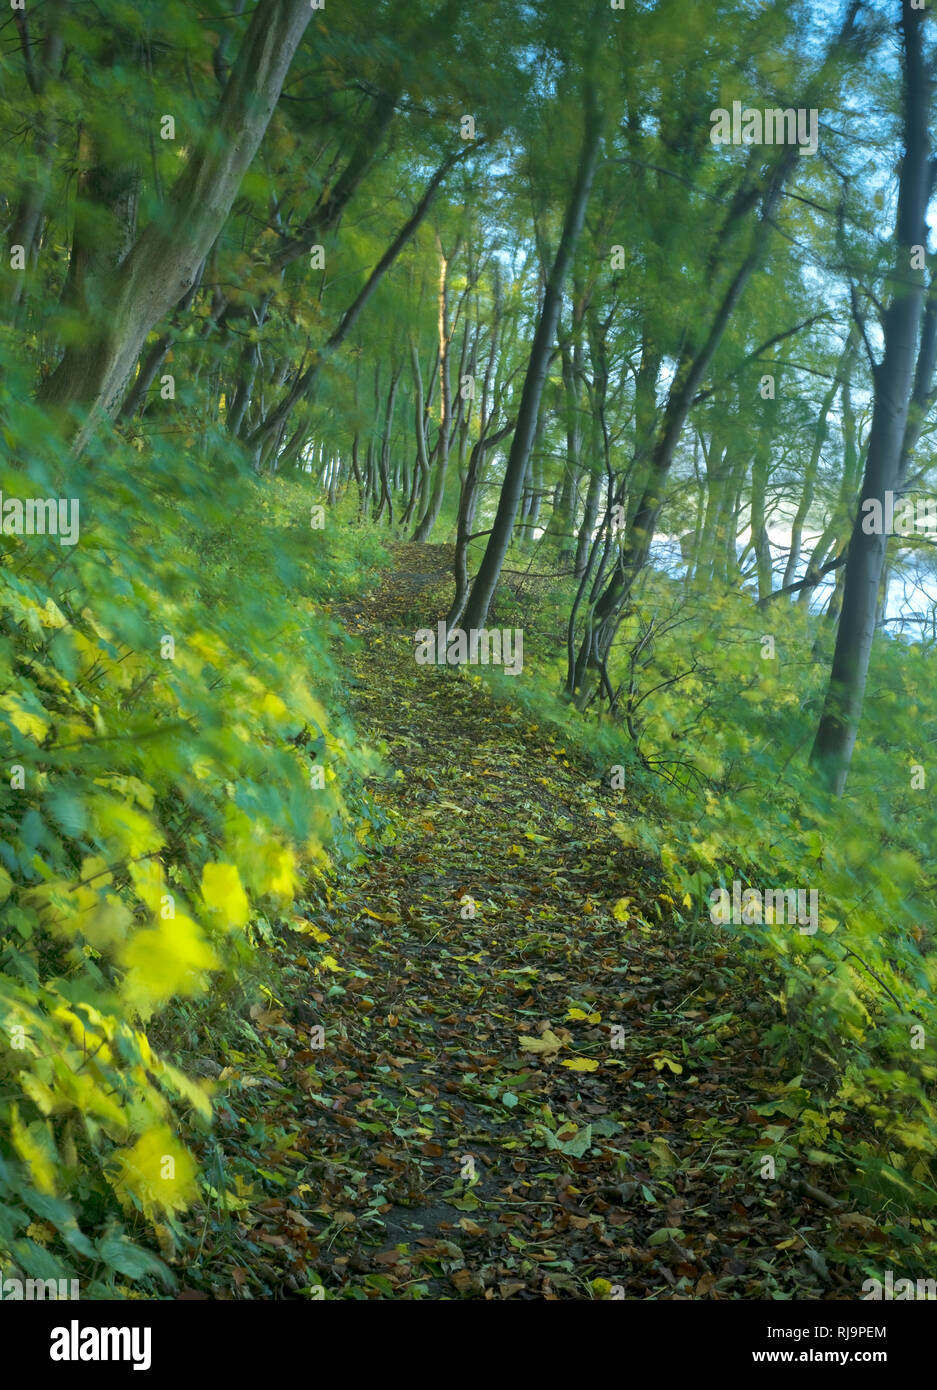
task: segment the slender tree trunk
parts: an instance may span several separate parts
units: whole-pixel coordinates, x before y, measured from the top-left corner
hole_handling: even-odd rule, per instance
[[[582,227],[598,156],[602,126],[594,82],[590,74],[586,80],[584,137],[577,176],[573,186],[556,255],[547,282],[523,387],[515,429],[494,524],[482,562],[468,599],[462,621],[463,626],[470,630],[483,628],[511,539],[538,420],[541,398],[554,342],[564,286]]]
[[[436,452],[436,470],[431,494],[412,538],[415,543],[425,543],[429,538],[442,506],[449,458],[452,407],[450,361],[450,335],[448,315],[448,288],[449,260],[439,245],[440,269],[437,324],[438,332],[438,369],[441,388],[441,413]]]
[[[38,102],[32,120],[35,132],[35,166],[19,205],[9,237],[9,245],[21,245],[24,249],[26,265],[32,267],[48,194],[48,186],[53,154],[58,139],[58,124],[50,113],[48,103],[43,99],[49,78],[54,77],[61,64],[64,45],[59,30],[61,15],[65,8],[64,0],[53,0],[46,8],[46,27],[38,65],[31,60],[32,44],[28,30],[29,19],[25,13],[13,12],[25,51],[27,81]],[[11,288],[11,306],[14,312],[18,309],[27,288],[27,275],[22,273],[15,276]]]
[[[564,472],[557,505],[550,518],[547,534],[557,536],[559,568],[571,559],[575,548],[575,535],[579,480],[581,472],[582,437],[581,381],[583,368],[583,346],[582,341],[584,308],[581,289],[577,289],[573,312],[573,344],[564,344],[561,355],[566,421],[566,454]]]
[[[817,474],[822,451],[828,435],[828,424],[827,417],[845,377],[849,373],[855,349],[854,339],[851,334],[835,371],[833,382],[821,402],[819,417],[815,428],[811,454],[806,467],[802,492],[792,524],[790,549],[781,587],[793,583],[800,562],[803,528],[813,501]]]
[[[635,579],[647,562],[664,498],[664,490],[678,444],[695,397],[746,286],[763,255],[766,224],[772,219],[784,185],[797,156],[786,151],[770,176],[763,200],[761,214],[750,235],[748,249],[739,267],[732,276],[713,317],[708,334],[697,350],[688,342],[683,351],[650,462],[650,468],[623,547],[623,559],[595,606],[595,622],[590,626],[592,649],[582,651],[576,665],[583,679],[588,668],[601,669],[618,623],[618,613]]]
[[[923,272],[912,267],[912,247],[926,245],[926,216],[933,185],[928,122],[932,85],[923,50],[922,13],[904,4],[900,21],[904,53],[904,155],[900,172],[892,298],[882,317],[884,355],[874,374],[874,400],[860,505],[853,528],[843,583],[843,602],[826,699],[810,760],[824,786],[835,795],[842,795],[857,736],[875,628],[876,613],[888,539],[882,525],[869,535],[863,527],[865,502],[875,500],[883,510],[886,490],[898,490],[925,303]]]
[[[424,219],[439,187],[450,169],[466,154],[462,151],[447,157],[433,174],[418,204],[373,269],[356,297],[344,312],[338,324],[322,348],[316,352],[310,365],[297,376],[290,389],[247,438],[247,446],[257,453],[264,448],[265,442],[301,399],[311,397],[323,365],[345,340],[383,278]]]
[[[584,506],[584,514],[578,531],[574,568],[576,578],[580,579],[586,570],[598,517],[604,483],[610,472],[610,453],[605,411],[608,387],[608,369],[605,329],[596,322],[595,314],[589,312],[586,317],[592,372],[592,381],[589,396],[591,440],[588,465],[589,479]],[[601,456],[605,470],[598,465]]]
[[[122,422],[131,419],[139,410],[142,414],[148,393],[174,341],[178,326],[177,320],[182,312],[189,309],[198,291],[205,266],[201,266],[193,284],[173,315],[173,328],[160,336],[152,346],[141,363],[138,373],[118,413],[118,417]]]
[[[414,425],[417,448],[416,466],[414,471],[411,494],[404,512],[401,517],[401,524],[405,526],[409,524],[416,502],[419,486],[424,484],[430,468],[426,439],[426,405],[418,350],[415,341],[411,338],[409,346],[410,350],[410,358],[414,384]]]
[[[373,518],[375,522],[379,521],[386,509],[388,513],[388,524],[393,526],[393,506],[389,481],[389,467],[394,408],[402,368],[397,367],[392,370],[391,383],[386,406],[384,426],[379,456],[380,494],[378,506]]]
[[[446,618],[447,628],[456,627],[460,622],[469,591],[468,550],[477,505],[478,487],[486,453],[515,428],[513,419],[495,433],[481,436],[474,446],[470,458],[466,479],[461,492],[454,565],[455,581],[455,594]]]
[[[766,445],[762,445],[757,452],[752,469],[751,516],[751,528],[752,546],[755,554],[758,597],[762,598],[772,591],[772,561],[766,521],[766,491],[769,463],[769,452]]]
[[[852,510],[860,485],[861,457],[855,411],[852,404],[850,384],[848,378],[843,381],[842,398],[842,427],[844,447],[843,467],[837,499],[827,523],[808,560],[805,577],[812,580],[797,591],[798,604],[807,605],[824,564],[831,553],[841,553],[847,546]],[[837,574],[837,582],[841,583],[842,575]]]

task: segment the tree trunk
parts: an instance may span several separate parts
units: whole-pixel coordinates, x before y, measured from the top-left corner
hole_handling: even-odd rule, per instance
[[[838,497],[830,517],[808,560],[805,577],[812,581],[802,585],[797,594],[798,603],[806,606],[830,552],[840,554],[846,549],[853,508],[860,481],[861,459],[855,410],[852,403],[849,377],[843,380],[842,399],[842,428],[844,448],[843,467]],[[842,575],[837,574],[837,583],[841,583]]]
[[[436,470],[431,494],[412,538],[413,542],[423,543],[427,541],[440,512],[444,495],[449,456],[452,407],[450,361],[450,334],[448,316],[448,275],[450,262],[439,245],[440,269],[437,324],[438,332],[438,369],[441,388],[440,425],[436,448]]]
[[[828,690],[811,757],[812,764],[826,789],[839,796],[844,789],[859,725],[875,627],[875,622],[888,537],[884,534],[865,533],[863,503],[875,498],[883,509],[885,492],[898,488],[925,305],[924,274],[911,268],[911,247],[926,244],[926,215],[933,184],[928,121],[932,84],[925,62],[921,30],[923,15],[903,4],[900,22],[904,49],[904,154],[900,172],[892,298],[881,319],[885,355],[874,371],[874,399],[861,500],[852,531],[843,583],[843,600]]]
[[[520,401],[517,420],[494,524],[482,562],[468,599],[462,623],[469,630],[483,628],[511,539],[537,425],[541,398],[554,342],[564,286],[583,223],[598,156],[602,125],[592,74],[586,80],[585,102],[586,112],[583,146],[559,244],[546,286]]]
[[[767,226],[772,219],[786,181],[798,156],[787,149],[768,178],[759,219],[751,231],[747,252],[730,280],[714,314],[708,334],[698,349],[687,341],[671,387],[661,426],[652,454],[648,474],[624,542],[622,560],[595,606],[595,623],[590,625],[590,647],[581,649],[577,664],[577,686],[590,668],[601,669],[618,623],[618,615],[635,579],[647,562],[664,498],[664,489],[682,432],[697,393],[744,290],[763,255]]]
[[[855,349],[854,337],[850,335],[834,375],[834,379],[821,403],[819,417],[815,428],[812,449],[805,472],[803,488],[797,510],[792,524],[790,549],[782,581],[782,588],[794,582],[801,555],[803,528],[813,501],[817,473],[823,447],[827,439],[828,429],[827,417],[842,383],[850,371]]]
[[[432,176],[418,204],[373,269],[356,297],[344,312],[338,324],[322,348],[316,351],[310,365],[297,376],[291,388],[247,438],[247,446],[256,453],[262,451],[271,434],[276,432],[301,398],[311,397],[320,371],[327,360],[345,341],[381,281],[426,216],[437,191],[447,173],[465,154],[469,146],[466,150],[447,156]]]
[[[30,58],[31,42],[27,27],[28,19],[24,13],[15,12],[13,17],[20,34],[26,56],[26,75],[31,91],[38,101],[31,120],[35,130],[34,167],[19,205],[9,237],[10,245],[23,245],[27,267],[32,266],[48,192],[48,182],[53,153],[58,137],[58,124],[43,99],[48,79],[55,76],[61,64],[64,45],[58,28],[65,6],[62,0],[54,0],[47,8],[46,29],[37,67]],[[11,307],[16,312],[25,293],[28,278],[25,273],[14,276],[11,292]]]
[[[44,405],[81,408],[88,415],[74,441],[75,453],[86,445],[98,421],[117,404],[150,330],[187,292],[228,216],[241,183],[274,112],[289,65],[313,14],[306,0],[272,0],[255,11],[227,83],[209,135],[199,144],[174,186],[163,214],[155,217],[117,269],[102,277],[85,299],[101,308],[89,316],[89,340],[84,346],[67,345],[61,361],[38,394]]]
[[[388,524],[393,526],[393,507],[389,479],[389,467],[394,410],[401,371],[400,367],[392,368],[391,383],[385,411],[385,419],[379,456],[380,495],[377,509],[372,517],[375,522],[379,521],[386,509],[388,513]]]

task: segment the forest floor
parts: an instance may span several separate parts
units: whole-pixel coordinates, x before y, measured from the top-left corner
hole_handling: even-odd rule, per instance
[[[251,1019],[258,1046],[223,1058],[220,1143],[239,1177],[237,1191],[206,1224],[182,1297],[286,1297],[379,1298],[857,1298],[859,1284],[847,1266],[854,1226],[869,1239],[874,1222],[789,1176],[761,1177],[761,1159],[785,1134],[792,1076],[781,1075],[760,1041],[778,1011],[765,984],[710,939],[693,944],[673,920],[653,863],[618,840],[611,827],[629,816],[627,791],[610,791],[545,729],[494,697],[472,673],[415,664],[415,627],[434,624],[445,588],[447,554],[439,547],[400,546],[378,589],[338,614],[358,643],[352,712],[362,739],[384,746],[385,770],[370,786],[389,818],[383,844],[333,889],[328,909],[309,906],[290,942],[277,946],[283,991]]]

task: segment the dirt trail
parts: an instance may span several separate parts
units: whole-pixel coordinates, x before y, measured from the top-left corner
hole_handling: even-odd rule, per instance
[[[323,1282],[328,1298],[603,1298],[615,1287],[628,1299],[856,1297],[823,1257],[833,1216],[818,1200],[758,1174],[768,1126],[783,1134],[783,1078],[761,1058],[760,1035],[773,1019],[774,1004],[741,982],[741,967],[721,955],[696,956],[671,920],[652,866],[617,840],[610,826],[628,817],[627,793],[608,792],[549,735],[522,713],[495,701],[473,674],[415,664],[413,632],[438,618],[442,548],[401,546],[395,571],[369,598],[340,615],[360,644],[352,711],[362,738],[386,745],[387,774],[370,785],[389,818],[384,849],[344,879],[321,926],[334,964],[292,1019],[325,1028],[324,1049],[295,1051],[278,1076],[300,1137],[278,1160],[282,1193],[262,1205],[273,1256]],[[782,1104],[770,1116],[754,1108]]]

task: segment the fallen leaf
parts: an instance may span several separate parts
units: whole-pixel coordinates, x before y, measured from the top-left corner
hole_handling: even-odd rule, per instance
[[[563,1042],[548,1028],[541,1037],[520,1036],[519,1045],[522,1050],[533,1053],[542,1055],[546,1057],[554,1055],[564,1046]]]

